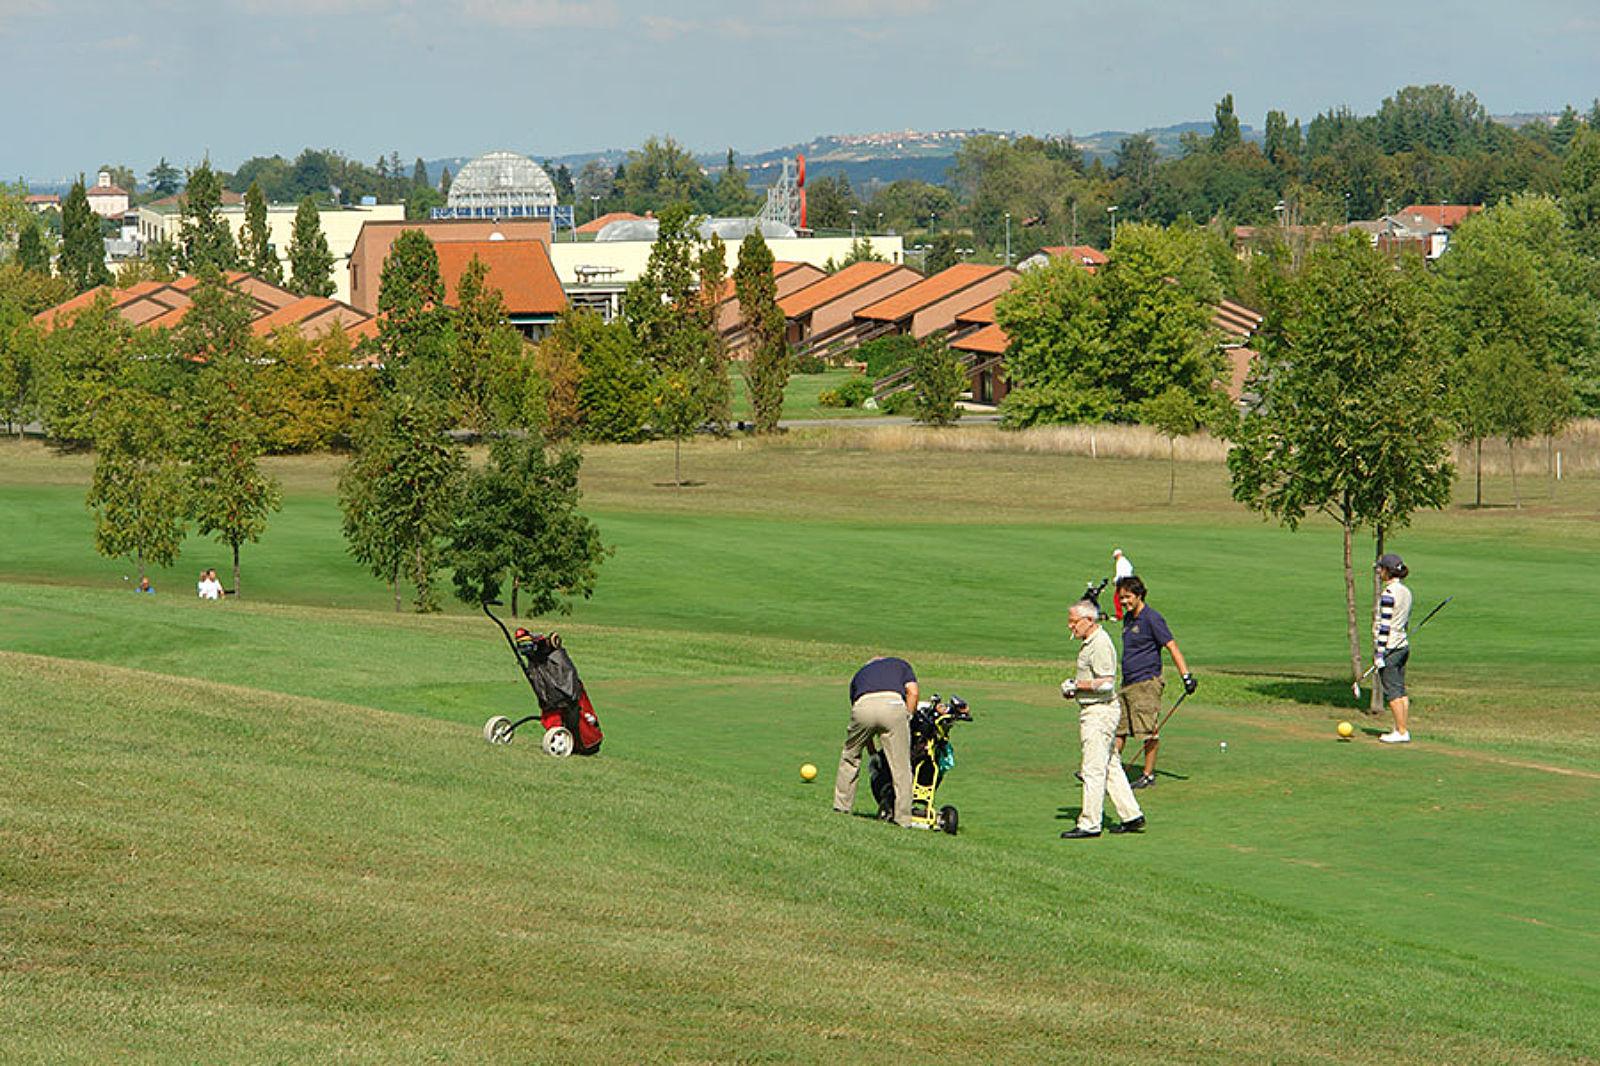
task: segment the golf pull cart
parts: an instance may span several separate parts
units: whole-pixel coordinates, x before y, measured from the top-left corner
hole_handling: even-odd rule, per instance
[[[944,777],[954,766],[954,751],[948,737],[950,729],[957,722],[973,721],[967,702],[954,694],[945,702],[936,694],[930,699],[921,701],[910,721],[910,755],[912,779],[911,819],[914,824],[956,835],[959,823],[958,809],[953,806],[935,807],[936,792]],[[895,793],[891,774],[882,751],[874,749],[869,764],[869,781],[879,808],[879,817],[887,820],[893,817]]]
[[[540,712],[514,721],[505,715],[492,716],[484,725],[484,739],[491,744],[510,744],[521,726],[537,720],[543,729],[542,747],[546,754],[560,758],[574,754],[591,755],[598,752],[603,736],[591,703],[574,665],[563,647],[559,634],[535,634],[519,627],[514,635],[490,609],[498,601],[487,601],[482,605],[485,613],[502,631],[536,697]]]

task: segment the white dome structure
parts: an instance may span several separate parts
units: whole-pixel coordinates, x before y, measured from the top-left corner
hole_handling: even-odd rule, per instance
[[[527,157],[508,151],[495,151],[480,156],[465,165],[453,179],[448,192],[447,209],[461,217],[526,217],[540,214],[541,207],[546,211],[558,204],[554,183],[542,167]]]

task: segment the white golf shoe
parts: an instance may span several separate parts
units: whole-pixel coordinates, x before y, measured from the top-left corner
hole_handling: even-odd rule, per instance
[[[1405,732],[1400,732],[1392,731],[1382,735],[1378,738],[1381,743],[1392,744],[1410,743],[1409,731]]]

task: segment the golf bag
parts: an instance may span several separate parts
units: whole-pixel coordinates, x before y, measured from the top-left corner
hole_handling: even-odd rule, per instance
[[[944,777],[955,765],[954,750],[948,736],[950,728],[957,722],[971,722],[972,717],[965,701],[954,695],[944,703],[936,693],[931,699],[920,702],[910,721],[910,753],[912,788],[911,816],[913,823],[955,835],[958,829],[958,810],[953,806],[935,807],[937,789]],[[879,808],[879,817],[887,820],[893,817],[896,798],[892,775],[883,752],[875,746],[868,764],[869,783]]]
[[[603,734],[591,702],[579,675],[558,634],[535,634],[521,628],[513,635],[484,603],[483,610],[501,629],[536,697],[540,712],[514,721],[503,715],[491,717],[485,724],[484,737],[491,744],[511,744],[518,727],[538,719],[544,731],[542,747],[547,754],[558,757],[596,754],[601,746]]]
[[[573,738],[572,754],[592,755],[600,749],[603,734],[592,705],[574,664],[562,644],[558,634],[532,634],[519,628],[515,638],[515,644],[523,671],[533,689],[541,712],[540,721],[547,731],[556,727],[565,727]]]

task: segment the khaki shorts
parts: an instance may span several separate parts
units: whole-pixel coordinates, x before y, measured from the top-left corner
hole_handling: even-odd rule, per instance
[[[1156,732],[1161,712],[1161,702],[1165,684],[1164,678],[1157,677],[1125,686],[1121,691],[1121,699],[1126,712],[1118,725],[1118,736],[1151,736]]]

